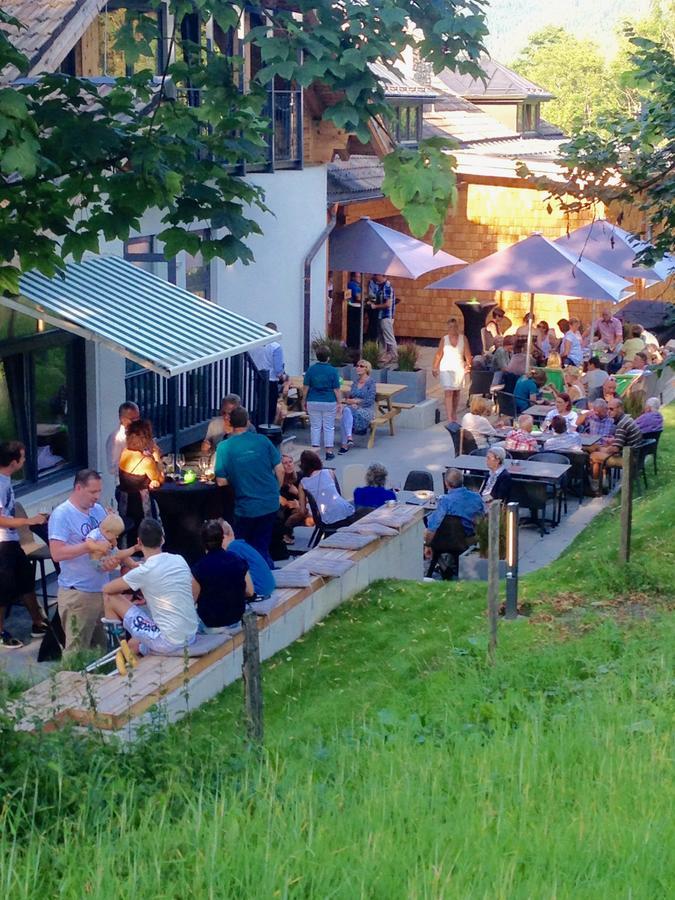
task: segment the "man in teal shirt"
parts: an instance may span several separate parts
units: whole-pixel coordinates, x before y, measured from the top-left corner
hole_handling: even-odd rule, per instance
[[[249,418],[246,410],[240,407],[231,412],[230,421],[233,431],[229,438],[218,445],[216,452],[215,475],[219,485],[231,485],[235,494],[234,519],[234,530],[237,538],[245,541],[257,550],[272,569],[273,563],[269,553],[270,542],[279,507],[279,490],[284,476],[280,452],[267,437],[248,431]]]

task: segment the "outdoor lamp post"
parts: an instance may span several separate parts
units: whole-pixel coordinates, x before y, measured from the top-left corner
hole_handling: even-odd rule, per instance
[[[518,540],[519,518],[519,504],[515,502],[509,502],[506,508],[506,554],[507,562],[505,619],[517,619],[518,615],[517,607],[518,593]]]

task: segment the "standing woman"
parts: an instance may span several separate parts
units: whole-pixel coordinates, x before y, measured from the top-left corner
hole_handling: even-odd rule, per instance
[[[440,381],[444,391],[446,414],[449,422],[456,422],[460,391],[463,383],[466,371],[471,367],[472,359],[468,344],[460,331],[457,319],[453,317],[448,320],[448,327],[447,334],[442,337],[432,365],[432,374],[436,377],[440,376]]]
[[[154,441],[151,423],[147,420],[138,420],[130,423],[127,429],[126,447],[122,452],[119,465],[118,511],[121,516],[130,518],[134,524],[125,534],[127,546],[132,546],[136,543],[138,526],[143,518],[149,517],[160,520],[159,512],[156,502],[151,495],[151,490],[160,487],[164,480],[164,475],[157,447]]]
[[[583,351],[580,330],[580,319],[572,317],[569,321],[569,330],[564,334],[562,344],[560,350],[563,366],[572,365],[577,366],[581,366],[583,361]]]
[[[304,398],[310,421],[311,444],[314,450],[320,449],[322,431],[324,442],[326,460],[334,460],[334,436],[336,415],[341,399],[339,373],[329,362],[329,351],[324,345],[316,349],[317,362],[308,368],[304,377]]]
[[[343,442],[339,453],[343,454],[349,451],[353,445],[353,430],[360,434],[365,433],[375,414],[376,386],[371,376],[372,366],[368,361],[360,360],[355,364],[357,378],[352,384],[349,397],[343,401],[342,414],[342,428]]]

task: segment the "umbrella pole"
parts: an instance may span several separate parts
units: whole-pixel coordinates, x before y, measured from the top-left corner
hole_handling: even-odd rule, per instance
[[[597,302],[594,298],[592,301],[592,311],[591,330],[589,340],[589,346],[590,356],[593,357],[593,345],[596,326],[596,302]]]
[[[363,350],[364,315],[364,311],[366,294],[366,285],[364,272],[361,272],[361,293],[360,316],[359,346],[359,360],[362,356]]]
[[[532,346],[533,308],[534,310],[534,293],[530,293],[530,298],[529,311],[530,317],[528,323],[527,349],[526,354],[526,376],[530,370]]]

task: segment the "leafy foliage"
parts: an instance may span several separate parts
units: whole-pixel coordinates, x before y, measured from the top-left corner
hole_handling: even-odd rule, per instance
[[[383,89],[368,64],[376,60],[392,69],[404,51],[412,49],[438,71],[447,66],[479,75],[478,59],[483,49],[485,0],[378,0],[365,4],[356,0],[297,0],[291,6],[253,2],[245,8],[263,16],[266,24],[252,29],[246,38],[262,60],[248,92],[241,92],[241,59],[187,41],[179,24],[197,11],[203,21],[209,18],[225,33],[238,26],[243,7],[227,0],[167,0],[175,23],[168,37],[169,51],[177,51],[154,85],[148,68],[118,79],[109,87],[55,73],[0,90],[0,291],[16,292],[20,272],[35,268],[50,276],[63,267],[63,257],[97,249],[100,238],[126,238],[149,208],[162,209],[164,230],[158,235],[169,257],[184,249],[194,250],[197,239],[188,229],[207,220],[217,234],[200,247],[207,260],[216,256],[228,262],[253,260],[246,239],[260,231],[249,210],[265,209],[263,192],[241,176],[239,166],[260,163],[271,124],[266,112],[267,86],[275,77],[305,87],[320,82],[336,99],[323,114],[337,125],[367,139],[370,116],[389,117]],[[437,224],[443,203],[451,201],[454,188],[439,148],[428,147],[416,163],[412,151],[392,156],[390,172],[400,166],[402,183],[397,195],[415,233]],[[155,18],[131,9],[113,47],[131,64],[146,61],[159,35]],[[20,25],[0,10],[0,71],[28,72],[28,61],[12,44],[12,29]],[[159,9],[162,0],[150,0],[151,9]]]
[[[514,70],[553,93],[554,99],[546,103],[544,117],[568,134],[576,125],[590,125],[596,122],[598,116],[608,113],[614,108],[614,94],[608,70],[598,46],[592,41],[579,39],[560,27],[551,26],[534,34],[513,65]]]
[[[610,115],[600,119],[596,127],[580,129],[561,149],[564,176],[561,180],[530,178],[537,187],[548,190],[551,197],[556,199],[563,210],[576,211],[593,207],[598,201],[620,207],[636,207],[643,213],[651,243],[637,255],[641,263],[649,265],[675,249],[675,82],[675,55],[665,44],[630,34],[632,68],[624,76],[625,83],[638,91],[642,101],[640,116]],[[519,173],[525,177],[531,177],[527,166],[520,164]]]

